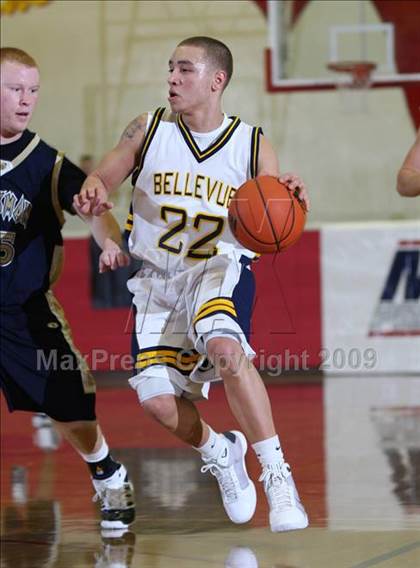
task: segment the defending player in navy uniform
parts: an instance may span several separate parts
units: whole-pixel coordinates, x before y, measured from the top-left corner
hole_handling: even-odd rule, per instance
[[[200,452],[204,463],[202,471],[210,471],[217,479],[226,511],[232,522],[241,523],[251,520],[256,506],[256,490],[247,473],[244,459],[249,439],[262,466],[261,477],[270,507],[270,525],[273,532],[305,528],[309,522],[295,487],[289,465],[285,462],[272,417],[270,404],[265,387],[251,360],[254,354],[247,337],[253,300],[253,276],[249,267],[254,256],[234,239],[227,222],[228,205],[237,188],[248,179],[257,175],[278,175],[278,163],[274,151],[259,129],[249,126],[236,117],[224,114],[221,107],[222,94],[230,79],[233,65],[230,51],[224,44],[211,38],[197,37],[185,40],[178,45],[169,61],[169,108],[141,115],[127,127],[119,143],[101,162],[96,170],[88,177],[76,202],[85,213],[100,214],[110,206],[108,194],[132,172],[134,183],[132,205],[127,223],[130,253],[143,261],[143,267],[128,281],[136,312],[136,325],[134,337],[135,373],[130,382],[145,410],[170,431]],[[218,434],[201,419],[193,400],[207,395],[210,381],[222,379],[231,410],[244,432],[235,431]],[[298,176],[287,174],[279,179],[292,190],[300,188],[300,197],[308,203],[306,189]]]
[[[0,205],[1,229],[0,261],[1,279],[1,322],[0,381],[10,411],[21,410],[44,413],[54,421],[54,425],[88,463],[97,498],[101,503],[102,527],[108,529],[125,529],[134,519],[133,491],[124,466],[113,460],[95,416],[95,384],[86,364],[73,344],[70,331],[63,312],[51,289],[60,272],[63,244],[61,228],[64,221],[63,210],[75,214],[72,202],[86,177],[81,170],[27,128],[38,97],[39,75],[36,63],[27,53],[15,48],[1,48],[1,182]],[[100,260],[101,271],[126,265],[128,259],[120,247],[121,236],[117,223],[110,213],[100,217],[82,215],[103,250]]]

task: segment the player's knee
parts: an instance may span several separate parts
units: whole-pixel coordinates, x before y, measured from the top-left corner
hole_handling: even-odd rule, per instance
[[[236,340],[228,338],[212,338],[207,343],[207,355],[222,377],[225,378],[238,375],[243,362],[244,354],[241,345]]]
[[[177,410],[175,397],[171,395],[164,395],[151,398],[143,402],[142,405],[146,412],[153,418],[166,427],[172,429],[176,427],[176,422]]]

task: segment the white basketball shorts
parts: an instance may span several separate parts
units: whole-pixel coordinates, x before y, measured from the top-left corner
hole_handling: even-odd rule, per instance
[[[128,381],[138,394],[140,402],[164,394],[171,394],[192,399],[208,398],[209,382],[221,379],[206,357],[206,345],[209,339],[215,337],[232,337],[240,343],[246,357],[253,358],[255,354],[248,342],[251,315],[255,289],[254,278],[249,266],[250,260],[243,256],[239,262],[227,255],[217,255],[208,260],[181,272],[169,274],[147,263],[128,281],[128,288],[134,296],[135,326],[133,341],[133,353],[135,364],[135,375]]]

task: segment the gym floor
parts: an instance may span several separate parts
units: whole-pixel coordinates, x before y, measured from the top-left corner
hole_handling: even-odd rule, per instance
[[[201,567],[258,568],[418,568],[420,563],[420,379],[414,376],[332,377],[297,375],[282,378],[268,385],[275,418],[285,453],[310,519],[310,527],[302,531],[274,534],[269,531],[265,499],[258,477],[260,468],[251,450],[248,454],[249,473],[258,486],[258,507],[252,522],[236,527],[225,516],[215,480],[210,474],[200,474],[200,457],[191,449],[184,446],[144,415],[134,393],[127,385],[125,377],[100,375],[98,379],[98,417],[115,456],[126,464],[136,491],[137,519],[126,534],[101,535],[87,468],[66,443],[62,442],[56,450],[49,451],[34,443],[34,430],[29,413],[7,413],[3,397],[1,403],[1,503],[2,568],[107,568],[197,568]],[[199,404],[203,417],[219,431],[238,428],[227,407],[222,386],[215,385],[208,401]]]

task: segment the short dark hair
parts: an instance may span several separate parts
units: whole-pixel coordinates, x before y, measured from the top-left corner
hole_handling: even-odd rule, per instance
[[[31,67],[38,68],[36,61],[27,53],[20,49],[12,47],[0,47],[0,64],[4,63],[8,61],[9,62],[21,64],[27,67]]]
[[[184,40],[178,44],[178,46],[189,45],[202,48],[210,59],[216,68],[219,68],[226,72],[227,77],[224,88],[227,86],[231,78],[233,71],[233,58],[230,49],[222,42],[214,38],[203,36],[194,36]]]

